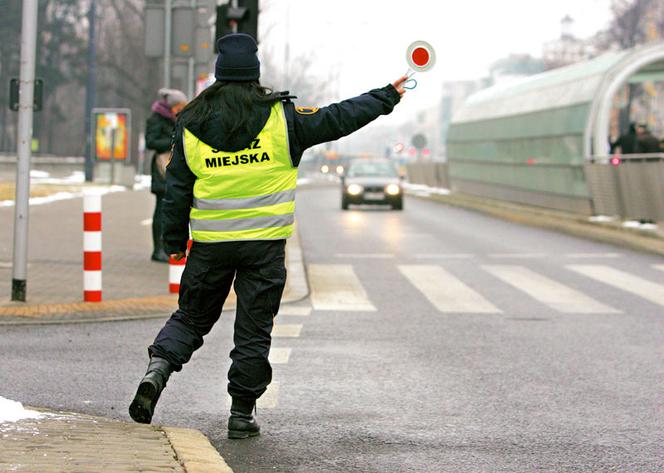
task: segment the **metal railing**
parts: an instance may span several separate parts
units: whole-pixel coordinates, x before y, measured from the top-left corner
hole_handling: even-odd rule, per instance
[[[653,153],[649,154],[630,154],[606,156],[594,156],[588,160],[585,166],[585,171],[592,199],[594,214],[599,215],[616,216],[626,220],[664,221],[664,153]]]

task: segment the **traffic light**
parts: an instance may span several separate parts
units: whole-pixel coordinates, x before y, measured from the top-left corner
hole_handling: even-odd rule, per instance
[[[235,32],[249,34],[258,42],[257,30],[258,26],[259,4],[258,0],[238,0],[238,6],[234,7],[229,4],[221,5],[217,7],[217,12],[215,36],[215,53],[216,51],[216,40],[224,35]]]

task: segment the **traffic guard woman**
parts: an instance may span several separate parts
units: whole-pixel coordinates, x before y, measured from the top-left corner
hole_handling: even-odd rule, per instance
[[[149,423],[160,395],[172,371],[180,371],[218,319],[233,282],[237,298],[237,304],[228,391],[232,398],[231,414],[228,423],[228,438],[243,438],[259,435],[259,427],[253,415],[255,403],[271,381],[272,372],[268,359],[274,318],[278,311],[286,279],[285,244],[293,232],[297,168],[303,152],[309,147],[346,136],[392,110],[403,94],[404,77],[385,87],[373,90],[358,97],[322,108],[295,107],[288,93],[273,93],[259,84],[260,68],[255,40],[246,34],[231,34],[219,39],[215,76],[217,81],[189,104],[178,117],[171,160],[166,172],[166,192],[163,202],[163,238],[166,251],[180,258],[185,255],[190,227],[193,242],[181,281],[178,307],[149,348],[150,363],[129,410],[131,416],[136,422]]]

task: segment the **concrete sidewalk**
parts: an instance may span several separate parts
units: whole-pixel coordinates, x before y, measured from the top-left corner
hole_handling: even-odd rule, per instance
[[[177,295],[168,294],[168,264],[152,262],[151,220],[155,197],[146,190],[106,194],[102,199],[103,237],[103,303],[83,303],[82,239],[82,198],[77,198],[31,207],[28,278],[28,302],[20,303],[10,301],[12,270],[12,225],[0,225],[0,324],[13,323],[53,323],[120,320],[155,317],[168,317],[177,306]],[[283,303],[296,301],[308,295],[298,238],[294,236],[287,245],[287,264],[289,272]],[[0,208],[0,221],[12,222],[14,208]],[[232,292],[224,309],[234,309],[235,296]]]
[[[36,419],[25,419],[10,423],[0,423],[0,472],[10,472],[48,473],[53,472],[89,473],[170,472],[203,473],[233,473],[230,468],[204,435],[196,430],[130,423],[79,414],[39,410],[42,416]]]

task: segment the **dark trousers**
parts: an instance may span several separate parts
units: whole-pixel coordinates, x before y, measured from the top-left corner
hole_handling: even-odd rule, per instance
[[[154,194],[156,198],[156,202],[152,222],[153,255],[157,255],[163,250],[162,237],[162,202],[163,194]]]
[[[150,354],[167,359],[177,372],[189,361],[194,351],[203,346],[203,337],[208,333],[219,318],[233,281],[237,299],[237,307],[234,329],[234,347],[230,354],[232,362],[228,375],[228,392],[233,397],[254,401],[262,395],[271,381],[272,371],[268,359],[274,318],[278,311],[286,280],[285,255],[285,240],[217,243],[193,243],[181,281],[179,296],[179,309],[172,315],[149,348]]]

